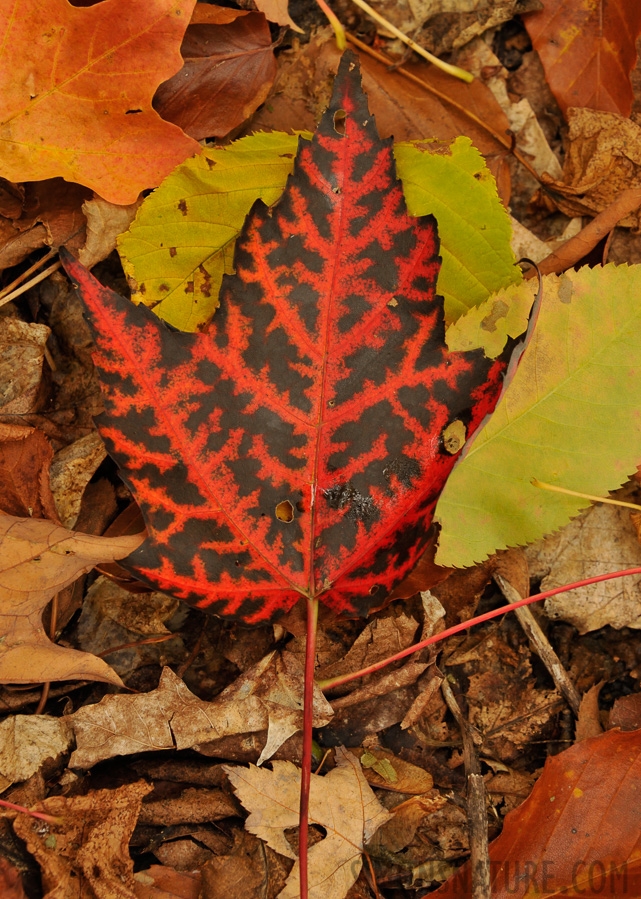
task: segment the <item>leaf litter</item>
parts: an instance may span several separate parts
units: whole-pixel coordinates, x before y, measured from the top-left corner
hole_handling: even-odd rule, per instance
[[[104,578],[98,585],[103,596],[82,630],[70,615],[78,608],[94,576],[85,585],[82,579],[64,590],[74,590],[77,598],[69,605],[60,592],[58,622],[52,624],[45,610],[45,626],[29,657],[29,666],[45,658],[47,634],[57,632],[62,652],[104,653],[128,686],[141,691],[139,695],[118,693],[105,697],[104,683],[83,679],[51,685],[48,701],[37,690],[16,691],[15,681],[0,688],[5,715],[1,728],[9,734],[3,799],[34,807],[57,797],[50,794],[63,791],[65,825],[38,837],[30,819],[19,813],[16,820],[25,822],[28,848],[17,849],[7,819],[0,823],[0,885],[22,896],[21,880],[33,895],[35,857],[42,868],[45,889],[70,891],[79,879],[88,895],[102,895],[101,889],[118,890],[126,883],[126,896],[203,896],[207,899],[234,894],[242,883],[245,896],[278,896],[289,876],[292,883],[292,850],[282,856],[239,827],[238,810],[215,758],[235,763],[254,761],[300,724],[300,710],[293,699],[300,696],[300,671],[294,686],[282,687],[281,674],[273,673],[292,648],[300,658],[299,627],[290,613],[280,624],[249,629],[212,622],[203,626],[197,611],[171,612],[175,607],[152,593],[145,623],[145,594],[131,594],[121,588],[106,590]],[[586,741],[585,733],[600,726],[638,727],[638,638],[634,629],[634,596],[630,595],[630,614],[620,614],[602,587],[592,590],[602,610],[601,617],[590,620],[590,612],[575,604],[571,625],[560,618],[545,619],[545,631],[583,696],[576,734],[537,659],[511,620],[480,630],[478,640],[451,640],[444,655],[427,652],[397,669],[387,669],[363,682],[328,690],[328,697],[337,707],[331,721],[315,731],[322,751],[330,750],[324,770],[335,771],[331,744],[338,734],[360,762],[378,801],[392,815],[366,846],[381,896],[393,889],[407,896],[421,895],[449,876],[470,850],[465,812],[444,797],[449,796],[464,805],[467,763],[460,734],[442,697],[440,665],[474,729],[477,751],[482,758],[492,814],[487,818],[490,839],[498,836],[505,813],[531,795],[532,814],[522,829],[508,817],[503,831],[508,839],[518,832],[520,843],[507,857],[500,842],[490,849],[492,859],[502,856],[501,884],[495,881],[493,890],[507,889],[511,896],[538,886],[551,850],[539,848],[545,842],[556,847],[554,871],[559,888],[591,889],[590,870],[598,872],[604,864],[616,896],[621,891],[623,871],[633,891],[635,872],[624,834],[639,833],[635,822],[622,814],[616,848],[606,859],[606,850],[591,850],[560,830],[546,836],[544,821],[554,796],[565,795],[567,772],[550,787],[542,775],[540,796],[532,786],[548,751],[571,769],[576,768],[573,752],[586,745],[600,746],[594,757],[582,756],[578,763],[594,774],[588,785],[576,784],[578,790],[595,799],[589,808],[599,809],[597,782],[606,798],[620,796],[623,802],[633,793],[634,781],[625,780],[623,769],[631,760],[637,739],[632,729],[629,742],[621,752],[612,730]],[[474,23],[459,16],[455,3],[444,30],[444,18],[436,16],[426,22],[422,37],[434,48],[464,45],[459,61],[477,73],[477,83],[471,88],[432,78],[423,63],[409,65],[409,73],[441,90],[450,100],[426,98],[425,88],[402,73],[408,66],[390,73],[377,61],[362,57],[373,108],[384,133],[395,131],[397,139],[423,139],[437,136],[445,143],[434,160],[445,163],[462,147],[460,135],[465,133],[484,155],[486,164],[498,179],[498,196],[511,204],[522,242],[529,241],[543,257],[546,245],[557,248],[560,236],[577,226],[566,217],[608,210],[616,193],[635,178],[635,124],[625,109],[604,113],[591,108],[568,113],[570,140],[563,177],[552,163],[557,156],[564,162],[559,135],[564,126],[552,99],[541,102],[545,76],[534,51],[529,51],[517,19],[502,27],[488,21],[494,54],[469,42],[469,35],[487,25],[473,12]],[[91,413],[100,409],[89,361],[90,341],[75,300],[58,274],[30,288],[27,304],[20,299],[6,306],[1,322],[9,360],[2,372],[0,395],[9,398],[0,425],[0,508],[8,514],[30,519],[29,525],[57,526],[58,511],[52,502],[70,491],[61,514],[78,516],[78,530],[99,536],[130,499],[108,458],[95,469],[89,464],[69,486],[50,480],[51,461],[55,452],[61,473],[66,471],[66,450],[91,433]],[[25,257],[24,270],[44,248],[66,241],[89,267],[108,256],[119,234],[121,251],[130,234],[124,235],[136,206],[119,206],[56,178],[34,182],[35,168],[24,185],[0,182],[0,264],[16,266]],[[431,587],[444,604],[446,627],[502,601],[491,585],[492,558],[485,564],[456,572],[425,562],[406,593],[391,608],[399,613],[379,612],[367,624],[334,620],[331,615],[323,616],[324,637],[319,658],[328,671],[318,670],[318,677],[347,669],[344,658],[355,643],[360,656],[349,656],[355,667],[406,645],[431,626],[426,604],[418,600],[415,591]],[[314,120],[329,101],[331,64],[338,56],[326,39],[289,47],[287,37],[283,46],[275,49],[278,66],[276,90],[245,131],[272,121],[277,129],[314,129]],[[236,732],[183,750],[177,747],[171,708],[157,717],[159,732],[168,734],[163,747],[141,756],[126,741],[140,736],[127,720],[131,706],[119,703],[157,695],[161,668],[168,662],[180,676],[172,675],[185,697],[185,710],[218,705],[218,711],[234,708]],[[153,294],[154,285],[166,284],[167,263],[183,260],[166,318],[189,331],[204,327],[215,309],[217,291],[207,287],[208,269],[200,273],[198,267],[209,255],[191,261],[173,234],[163,247],[162,229],[157,230],[156,256],[140,281]],[[106,699],[118,700],[114,707],[123,718],[122,734],[127,755],[109,756],[119,730],[97,770],[98,754],[88,767],[65,768],[72,750],[67,735],[80,710],[101,710]],[[626,513],[609,517],[598,533],[613,538],[583,545],[572,530],[559,532],[560,545],[575,554],[577,570],[586,571],[586,565],[599,564],[599,570],[614,570],[621,562],[620,538],[627,532],[626,558],[634,559],[634,530],[628,530]],[[631,435],[636,419],[634,400],[629,403],[630,415],[601,431],[609,433],[608,457],[621,467],[616,477],[601,483],[597,492],[618,486],[635,469],[639,455]],[[500,349],[508,324],[501,303],[507,299],[499,293],[475,318],[461,321],[456,334],[463,344],[490,347],[488,336]],[[139,814],[139,800],[131,793],[126,821],[111,813],[122,776],[135,783],[141,775],[156,788]],[[62,734],[62,740],[44,738],[34,758],[23,768],[19,767],[26,718]],[[506,145],[494,135],[504,133],[507,120],[515,133],[516,150],[531,154],[544,187],[536,197],[532,172],[522,178],[523,166],[510,160]],[[105,822],[88,841],[88,852],[82,851],[83,839],[75,836],[74,803],[93,831],[94,805]],[[618,228],[610,247],[616,261],[636,261],[634,246]],[[276,752],[276,757],[297,765],[300,758],[300,734],[293,731]],[[124,282],[114,257],[99,263],[98,274],[122,293]],[[352,897],[374,897],[374,888],[367,865],[351,888]],[[177,192],[166,207],[168,229],[181,222],[180,196]],[[601,69],[599,90],[625,93],[625,78],[609,83],[608,69]],[[88,858],[97,859],[99,872],[119,871],[120,885],[106,879],[104,887],[89,866]],[[535,550],[530,551],[532,590],[546,573]],[[555,531],[579,508],[572,499],[552,525],[540,525]],[[588,457],[596,474],[612,466],[590,446]],[[259,164],[250,156],[239,184],[251,174],[260,181]],[[480,112],[493,132],[466,117],[465,106]],[[263,660],[270,659],[265,668],[269,689],[262,690],[255,676]],[[208,232],[198,237],[214,256],[222,251]],[[265,6],[266,17],[285,18],[284,4]],[[45,666],[33,672],[35,680],[50,680],[56,671]],[[585,859],[590,863],[578,872],[584,878],[572,883],[571,866]],[[478,187],[493,187],[492,181],[474,178],[485,171],[482,167],[469,171]],[[226,10],[214,14],[237,21],[261,14],[236,15],[237,11]],[[230,273],[232,257],[229,251],[223,267],[218,260],[211,271],[219,278],[225,265]],[[132,201],[139,195],[141,182],[134,179],[126,186]],[[507,544],[524,542],[516,528],[505,532]],[[46,587],[37,603],[30,599],[37,620],[45,603]],[[166,763],[187,756],[191,759],[181,772]],[[195,160],[230,152],[206,147]],[[618,396],[630,393],[612,380],[608,393]],[[133,874],[129,859],[140,858],[146,869]],[[48,716],[18,714],[37,707],[47,708]],[[461,493],[466,507],[476,502],[467,487]],[[594,154],[588,150],[596,128],[600,141]],[[502,236],[499,243],[508,267],[512,263]],[[269,139],[290,153],[282,136],[274,135]],[[376,38],[376,46],[386,48],[389,40],[382,32]],[[183,735],[187,744],[195,736],[189,721]],[[404,766],[414,767],[411,781],[402,781]],[[577,632],[593,625],[599,628],[585,639]],[[628,45],[619,47],[630,65],[634,64]],[[471,202],[464,205],[472,222],[484,213],[473,214]],[[446,280],[439,280],[439,293],[450,294]],[[292,804],[293,827],[297,824],[297,796]],[[492,552],[498,541],[486,538],[487,554]],[[624,365],[633,384],[634,361]],[[398,793],[393,787],[399,783],[415,793]],[[290,167],[293,158],[282,155],[278,163]],[[98,744],[89,728],[89,752]],[[637,215],[633,211],[623,225],[634,225]],[[490,274],[499,277],[500,266],[491,263]],[[216,38],[223,46],[227,39],[221,28]],[[524,298],[530,289],[509,288]],[[515,60],[523,62],[519,69],[505,70]],[[16,273],[8,272],[3,283],[9,286]],[[273,50],[264,47],[263,59],[273,58]],[[242,222],[243,212],[231,231],[236,235]],[[525,877],[524,861],[536,864]],[[569,610],[571,605],[558,599],[557,608]],[[541,175],[546,167],[555,180],[551,182]],[[316,832],[317,848],[328,841]],[[587,482],[582,474],[577,489],[585,490]],[[558,571],[558,583],[573,578]],[[431,115],[438,133],[425,124]],[[216,821],[217,837],[213,833],[207,820]],[[475,531],[484,531],[488,521],[484,518]],[[561,562],[567,550],[553,550]],[[400,629],[401,615],[412,625]],[[228,112],[232,116],[234,102],[229,94]],[[471,293],[468,287],[458,293],[465,299]],[[590,511],[588,518],[604,511],[603,507]],[[190,296],[190,279],[199,292]],[[507,4],[498,17],[512,13]],[[384,11],[394,21],[395,8]],[[461,100],[463,112],[450,104]],[[143,247],[144,235],[138,231],[139,247]],[[621,134],[626,135],[626,148],[621,147]],[[434,209],[438,218],[444,218],[443,210]],[[212,296],[206,297],[200,287],[205,286]],[[612,624],[624,625],[622,630],[612,630]],[[182,113],[191,114],[186,100]],[[469,551],[460,543],[455,552]],[[63,833],[74,833],[69,844]],[[448,245],[444,221],[443,244]],[[562,481],[557,470],[551,480]],[[244,113],[239,110],[237,121],[242,123]],[[90,637],[94,624],[100,633]],[[232,689],[223,702],[222,691]],[[463,251],[457,261],[468,261]],[[569,749],[573,739],[583,741]],[[198,196],[197,188],[185,198]],[[607,155],[614,163],[608,171]],[[612,781],[623,776],[619,787]],[[628,498],[635,500],[634,486]],[[150,856],[161,864],[149,864]],[[474,490],[482,479],[475,477]],[[147,301],[141,290],[137,298]],[[207,211],[202,218],[215,218]],[[585,807],[579,813],[584,821]],[[580,799],[575,789],[572,798]]]

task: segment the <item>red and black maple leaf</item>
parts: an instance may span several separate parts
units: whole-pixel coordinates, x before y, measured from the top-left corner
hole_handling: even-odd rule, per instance
[[[284,195],[272,209],[257,201],[236,244],[235,275],[224,279],[220,308],[206,334],[174,332],[150,312],[103,287],[67,253],[62,258],[87,307],[97,347],[94,358],[104,390],[106,411],[97,421],[103,439],[144,513],[149,538],[123,563],[143,581],[200,608],[250,622],[265,621],[290,608],[302,596],[315,596],[339,613],[366,614],[411,570],[424,548],[436,501],[459,454],[447,450],[442,434],[453,421],[463,422],[468,437],[495,406],[507,360],[489,361],[481,352],[449,353],[445,345],[442,300],[435,292],[440,263],[437,227],[434,217],[410,218],[396,174],[391,140],[380,140],[361,87],[354,55],[345,53],[335,82],[333,98],[311,143],[303,141]]]

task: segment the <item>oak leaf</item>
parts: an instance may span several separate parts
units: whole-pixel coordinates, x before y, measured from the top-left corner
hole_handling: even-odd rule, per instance
[[[65,0],[7,0],[0,10],[0,120],[2,127],[0,163],[4,177],[17,182],[59,177],[86,185],[113,203],[133,204],[142,189],[156,186],[177,165],[200,148],[175,125],[163,121],[150,105],[156,87],[183,66],[179,48],[195,0],[153,0],[133,4],[128,0],[108,0],[88,8],[76,8]]]
[[[0,515],[0,636],[0,683],[35,683],[54,680],[81,679],[97,680],[121,686],[122,682],[107,664],[97,657],[52,643],[45,634],[41,618],[45,606],[59,591],[99,563],[124,557],[141,543],[143,536],[105,538],[72,532],[48,521]]]
[[[309,899],[343,899],[361,871],[361,853],[364,845],[391,816],[379,803],[364,777],[358,760],[343,747],[336,749],[336,768],[323,777],[311,774],[309,821],[325,829],[327,836],[308,850]],[[273,761],[271,771],[251,766],[247,769],[224,766],[237,796],[250,813],[245,827],[266,842],[269,847],[287,858],[297,858],[285,835],[285,830],[299,825],[300,770],[288,761]],[[295,899],[299,896],[297,860],[278,899]]]

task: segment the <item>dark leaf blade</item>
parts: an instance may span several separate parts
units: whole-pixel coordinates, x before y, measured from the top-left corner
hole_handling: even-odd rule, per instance
[[[391,141],[380,141],[363,95],[353,56],[345,54],[336,80],[333,99],[311,144],[301,149],[284,195],[274,208],[257,202],[236,245],[235,275],[222,281],[221,306],[207,335],[172,333],[149,312],[103,289],[73,261],[66,268],[81,286],[99,345],[97,364],[106,391],[107,412],[98,425],[144,513],[150,537],[127,561],[137,577],[219,615],[264,621],[291,606],[300,595],[317,596],[339,613],[366,614],[412,569],[426,543],[434,505],[465,440],[492,409],[500,391],[505,360],[487,360],[481,352],[447,353],[441,300],[436,294],[439,241],[433,217],[410,218],[395,171]]]

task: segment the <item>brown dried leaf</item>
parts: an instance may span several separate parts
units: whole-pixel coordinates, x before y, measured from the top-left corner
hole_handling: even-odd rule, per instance
[[[44,400],[43,370],[45,346],[51,332],[45,325],[28,323],[12,318],[2,319],[0,331],[0,411],[5,414],[25,415],[39,410]]]
[[[16,834],[23,839],[41,867],[44,893],[43,899],[69,899],[82,896],[90,899],[135,899],[133,871],[133,863],[129,855],[128,844],[139,814],[143,797],[151,790],[151,786],[143,782],[125,785],[114,790],[96,790],[87,795],[67,798],[62,796],[51,797],[40,802],[32,809],[62,818],[59,824],[45,823],[26,815],[17,817],[13,824]]]
[[[412,794],[421,794],[426,793],[433,788],[433,778],[429,772],[398,757],[389,751],[376,748],[367,747],[360,749],[351,750],[360,760],[364,775],[370,785],[396,792]],[[379,761],[384,761],[391,766],[396,776],[394,781],[385,776],[384,769],[380,769],[374,766],[369,760],[365,761],[363,757],[366,753]]]
[[[288,8],[288,0],[255,0],[255,4],[258,10],[262,12],[269,21],[274,22],[284,27],[288,27],[297,32],[302,33],[302,29],[296,25],[289,15]]]
[[[1,549],[0,578],[0,683],[34,683],[43,681],[75,679],[98,680],[122,686],[120,679],[105,662],[91,655],[58,646],[50,642],[44,631],[41,618],[44,607],[55,594],[100,562],[121,558],[133,551],[142,541],[143,535],[110,539],[71,532],[51,522],[1,515],[0,520],[0,545]]]
[[[594,2],[568,3],[563,0],[546,0],[539,11],[523,18],[535,49],[541,58],[549,85],[564,113],[571,107],[587,107],[630,116],[633,98],[630,76],[637,60],[636,39],[641,31],[641,6],[637,0],[598,0]]]
[[[213,858],[202,867],[202,892],[199,899],[228,899],[237,895],[242,884],[242,899],[276,899],[285,885],[292,862],[284,859],[256,837],[244,831],[236,831],[234,845],[230,854],[222,855]]]
[[[199,22],[188,26],[181,49],[185,64],[179,72],[159,87],[154,97],[154,108],[167,120],[179,126],[190,136],[198,140],[211,137],[223,137],[242,124],[265,100],[273,83],[277,68],[269,26],[262,13],[222,9],[222,17],[218,7],[208,7],[209,16],[199,15]]]
[[[134,874],[134,890],[136,899],[200,899],[201,871],[180,872],[163,865],[154,865],[149,868]]]
[[[607,208],[623,190],[641,187],[641,126],[635,122],[617,114],[586,109],[572,109],[568,111],[569,143],[566,155],[562,182],[550,182],[550,186],[556,194],[555,203],[566,215],[591,215]],[[618,224],[627,227],[639,228],[639,211],[626,215]]]
[[[0,725],[0,774],[4,782],[4,787],[11,783],[25,781],[40,769],[43,763],[48,759],[55,759],[68,749],[73,738],[70,726],[63,720],[44,715],[17,715],[6,718]]]
[[[97,431],[91,433],[64,447],[56,453],[51,466],[50,478],[56,506],[61,523],[68,528],[73,528],[77,521],[85,488],[107,455],[104,444]]]
[[[124,206],[114,204],[94,194],[93,199],[88,200],[82,204],[82,210],[86,218],[86,242],[79,250],[78,257],[79,261],[88,268],[92,268],[96,264],[106,258],[116,247],[117,238],[126,231],[134,219],[142,200],[141,198],[132,204]]]
[[[336,768],[323,777],[311,774],[309,821],[326,829],[327,836],[308,850],[309,899],[342,899],[356,880],[361,868],[361,852],[364,844],[391,815],[379,803],[364,777],[358,759],[340,746],[336,751]],[[296,857],[285,835],[285,830],[297,826],[299,817],[300,787],[300,770],[290,762],[274,761],[270,771],[252,766],[247,769],[224,766],[238,797],[250,814],[245,825],[248,831],[260,837],[273,850],[288,858]],[[298,861],[296,862],[278,899],[296,899],[299,895]]]
[[[293,655],[272,652],[220,694],[212,703],[197,698],[169,668],[164,668],[158,689],[146,694],[106,696],[97,704],[81,708],[69,718],[76,735],[77,747],[70,762],[72,767],[87,768],[106,758],[145,751],[192,748],[234,735],[268,730],[267,739],[258,762],[268,759],[282,743],[302,727],[302,714],[299,698],[302,694],[303,671]],[[314,697],[314,726],[321,726],[331,719],[332,709],[317,688]]]
[[[525,549],[533,578],[542,578],[541,589],[545,590],[612,571],[641,565],[641,548],[628,510],[610,505],[593,506],[556,533]],[[639,607],[638,594],[641,576],[637,575],[583,587],[545,601],[545,613],[551,618],[571,622],[582,634],[609,625],[616,628],[629,627],[641,628],[641,611]]]
[[[22,879],[19,871],[4,857],[0,857],[0,895],[5,899],[26,899],[22,883]]]
[[[49,470],[53,457],[53,452],[49,440],[41,431],[28,427],[0,424],[0,510],[8,514],[20,517],[46,518],[57,523],[58,517],[49,481]]]

